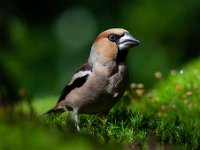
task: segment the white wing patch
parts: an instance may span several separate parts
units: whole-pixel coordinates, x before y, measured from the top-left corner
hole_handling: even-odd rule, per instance
[[[91,74],[91,70],[87,70],[85,71],[79,71],[73,75],[72,79],[71,80],[68,85],[70,85],[78,78],[80,78],[84,76],[89,75]]]

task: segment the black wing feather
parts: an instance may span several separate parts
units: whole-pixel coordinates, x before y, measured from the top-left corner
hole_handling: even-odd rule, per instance
[[[78,78],[74,80],[72,84],[70,84],[66,85],[64,89],[63,88],[62,93],[57,103],[58,103],[64,99],[65,99],[66,95],[68,94],[73,90],[78,87],[81,87],[86,81],[89,75],[90,74],[85,74],[87,75]],[[76,73],[80,71],[85,71],[90,70],[91,72],[91,66],[90,68],[89,64],[85,63],[87,64],[82,65]]]
[[[89,75],[85,75],[85,76],[78,78],[73,82],[74,83],[70,85],[66,85],[64,89],[63,88],[62,93],[58,101],[58,103],[64,99],[65,99],[66,95],[74,89],[83,85],[86,81]]]

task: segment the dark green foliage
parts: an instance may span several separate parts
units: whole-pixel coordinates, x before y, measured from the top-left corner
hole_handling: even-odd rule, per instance
[[[200,62],[197,60],[180,69],[188,61],[199,56],[199,42],[200,30],[199,26],[200,16],[200,0],[152,1],[143,0],[139,1],[101,1],[97,2],[89,0],[81,1],[33,1],[35,2],[3,0],[0,4],[0,140],[0,149],[87,149],[200,149],[200,123],[199,119],[200,113]],[[103,116],[79,115],[81,132],[77,132],[69,112],[64,113],[60,116],[38,117],[56,103],[59,93],[73,74],[86,60],[95,37],[99,32],[112,27],[120,27],[125,28],[135,35],[141,42],[140,46],[130,51],[127,61],[130,75],[130,81],[139,82],[144,84],[132,84],[121,102],[112,109],[107,117]],[[156,79],[152,76],[157,71]],[[33,94],[36,99],[31,100]],[[10,104],[5,109],[5,105]],[[19,101],[23,103],[14,103]],[[169,71],[174,68],[178,69]]]

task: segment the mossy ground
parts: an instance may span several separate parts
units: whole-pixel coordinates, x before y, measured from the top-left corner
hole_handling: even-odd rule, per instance
[[[24,103],[20,104],[12,114],[8,114],[2,111],[1,116],[0,133],[1,137],[0,144],[0,149],[70,149],[74,148],[79,149],[132,149],[136,148],[147,149],[162,149],[166,148],[171,149],[200,149],[200,71],[200,59],[187,64],[182,70],[174,70],[170,72],[167,79],[163,79],[159,73],[155,74],[159,81],[152,89],[147,91],[142,84],[131,84],[129,89],[123,98],[110,112],[106,118],[96,115],[81,115],[79,116],[81,132],[77,132],[71,119],[69,111],[59,116],[53,115],[45,118],[37,116],[52,107],[55,104],[57,97],[38,98],[32,101],[31,105]],[[32,110],[31,112],[29,106],[31,106]]]

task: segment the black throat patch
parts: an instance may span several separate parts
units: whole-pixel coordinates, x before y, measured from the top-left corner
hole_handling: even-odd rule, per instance
[[[116,60],[117,64],[118,64],[125,61],[126,57],[127,59],[128,50],[120,50],[122,51],[118,51],[118,54]]]

